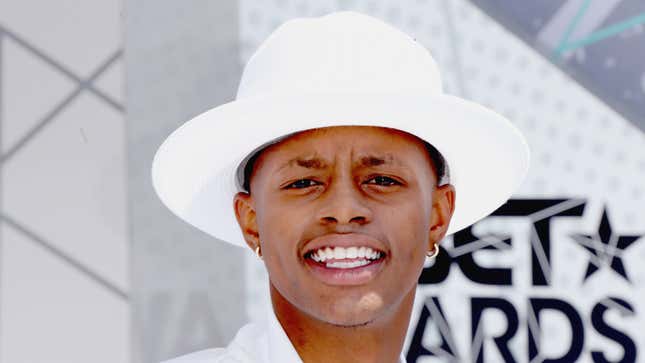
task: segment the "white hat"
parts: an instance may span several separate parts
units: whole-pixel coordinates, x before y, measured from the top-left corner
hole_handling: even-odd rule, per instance
[[[235,100],[211,109],[191,119],[172,133],[157,150],[152,166],[153,187],[163,203],[177,216],[210,235],[236,245],[245,245],[233,208],[233,197],[241,188],[236,176],[238,167],[253,152],[277,139],[296,132],[314,128],[345,125],[364,125],[394,128],[410,133],[430,143],[442,154],[450,169],[450,182],[456,189],[455,210],[447,233],[451,234],[472,224],[491,213],[508,199],[521,183],[528,169],[529,149],[521,133],[504,117],[481,105],[443,93],[438,68],[430,53],[411,37],[379,19],[355,12],[342,11],[315,18],[298,18],[282,23],[260,46],[245,66]]]

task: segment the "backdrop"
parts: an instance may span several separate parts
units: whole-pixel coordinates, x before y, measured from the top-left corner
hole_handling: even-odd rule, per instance
[[[0,362],[154,362],[198,349],[226,344],[244,322],[259,316],[268,303],[265,269],[251,253],[214,240],[173,217],[152,192],[149,169],[154,151],[169,133],[191,117],[233,98],[243,65],[255,49],[279,24],[293,17],[322,15],[335,10],[355,10],[376,16],[412,35],[432,52],[442,72],[445,91],[487,105],[508,117],[525,135],[533,153],[528,178],[510,201],[483,221],[443,241],[440,257],[423,270],[405,348],[409,362],[637,362],[645,356],[645,209],[645,2],[638,0],[548,0],[528,2],[505,0],[401,0],[397,1],[337,0],[208,1],[198,0],[57,1],[9,0],[0,4]]]

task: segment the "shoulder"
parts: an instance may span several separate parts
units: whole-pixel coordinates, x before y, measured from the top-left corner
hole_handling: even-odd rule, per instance
[[[230,349],[230,347],[224,348],[214,348],[197,351],[168,360],[160,363],[245,363],[258,362],[252,356],[238,349]]]
[[[160,363],[244,363],[261,362],[261,348],[263,341],[263,331],[254,324],[247,324],[238,331],[234,339],[230,342],[228,346],[220,348],[211,348],[193,352]]]
[[[221,360],[226,358],[226,348],[212,348],[194,352],[161,362],[162,363],[195,363],[218,362],[227,362],[227,360]]]

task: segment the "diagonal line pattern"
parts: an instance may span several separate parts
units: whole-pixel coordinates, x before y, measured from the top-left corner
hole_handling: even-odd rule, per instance
[[[616,35],[630,28],[641,24],[645,24],[645,13],[644,13],[607,27],[596,31],[584,38],[576,41],[568,42],[561,47],[560,53],[573,50],[581,47],[593,44]]]
[[[124,112],[124,107],[118,102],[103,92],[93,86],[90,81],[98,77],[100,73],[93,77],[91,76],[86,80],[78,76],[61,64],[34,46],[29,43],[13,32],[5,28],[0,25],[0,30],[9,38],[26,49],[58,71],[80,85],[85,89],[89,91],[117,110],[117,111]],[[121,50],[116,51],[120,57],[121,54]],[[114,57],[112,56],[107,59]]]
[[[456,344],[453,338],[452,332],[450,327],[446,320],[445,320],[438,307],[432,299],[429,299],[426,304],[433,319],[437,319],[434,321],[436,322],[440,332],[455,355],[456,358],[459,358]]]
[[[117,50],[94,71],[87,80],[81,80],[76,88],[62,101],[41,119],[36,126],[35,126],[8,150],[0,159],[0,163],[5,163],[18,151],[47,125],[84,90],[89,89],[89,85],[104,72],[122,55],[122,50]]]
[[[622,305],[618,303],[617,303],[611,298],[606,298],[602,300],[599,303],[605,306],[609,309],[611,309],[618,310],[621,316],[628,316],[633,314],[634,312],[628,309]]]
[[[568,26],[559,43],[554,52],[555,54],[561,54],[567,43],[572,33],[575,29],[579,22],[584,16],[584,15],[588,10],[592,0],[585,0],[574,17],[571,22]]]
[[[0,157],[0,168],[18,151],[32,139],[85,89],[121,113],[125,111],[122,105],[100,90],[94,87],[93,82],[99,77],[122,56],[122,50],[117,50],[104,61],[85,79],[78,76],[34,46],[0,24],[0,66],[3,58],[1,52],[4,39],[10,39],[27,50],[53,68],[77,83],[77,87],[49,112],[25,135],[9,150]],[[77,271],[81,273],[122,300],[129,300],[128,294],[80,262],[69,256],[23,225],[9,216],[0,212],[0,219],[15,230],[24,235],[50,253]],[[2,97],[0,93],[0,133],[2,130]],[[0,84],[2,84],[2,73],[0,68]]]
[[[482,349],[483,345],[484,335],[483,328],[483,324],[478,324],[477,327],[476,331],[475,336],[472,340],[471,349],[471,356],[473,360],[475,360],[479,357],[481,349]]]
[[[8,160],[27,144],[47,125],[54,119],[85,90],[104,102],[108,106],[123,114],[126,109],[118,101],[96,87],[93,83],[111,67],[122,55],[123,51],[119,49],[110,54],[88,77],[80,77],[33,45],[26,41],[15,33],[0,24],[0,136],[3,131],[3,96],[2,92],[3,78],[3,47],[6,39],[10,39],[16,44],[29,52],[31,56],[41,60],[64,76],[76,83],[75,89],[53,108],[6,153],[0,156],[0,171]],[[128,293],[117,286],[86,265],[56,247],[17,221],[0,210],[0,221],[5,223],[9,227],[21,234],[60,261],[70,267],[75,271],[87,277],[90,281],[119,299],[127,302],[129,298]],[[0,198],[2,195],[2,181],[0,177]],[[2,240],[0,240],[0,258],[2,251]],[[0,151],[2,146],[0,141]]]
[[[533,337],[538,353],[537,356],[529,363],[539,362],[541,358],[540,348],[541,344],[540,328],[538,322],[537,317],[533,308],[529,303],[527,314],[527,321],[528,325],[529,335]]]
[[[74,259],[55,247],[33,232],[7,215],[3,213],[0,215],[0,219],[2,220],[14,229],[24,235],[37,244],[75,269],[89,278],[94,282],[98,284],[122,300],[129,300],[127,293],[102,277],[80,262]]]
[[[492,246],[500,250],[509,249],[511,248],[511,245],[505,241],[505,240],[494,235],[488,235],[486,236],[480,237],[479,236],[477,240],[453,249],[449,252],[450,256],[454,258],[474,252],[484,248],[488,246]]]
[[[541,210],[539,210],[529,215],[528,216],[532,222],[536,222],[548,217],[551,217],[566,210],[574,208],[581,205],[587,201],[580,199],[570,199]]]

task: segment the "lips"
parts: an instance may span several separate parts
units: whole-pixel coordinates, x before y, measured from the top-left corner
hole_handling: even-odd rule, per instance
[[[358,285],[366,283],[373,279],[383,267],[387,254],[382,244],[377,240],[363,234],[334,234],[322,236],[307,243],[304,257],[306,264],[316,279],[330,285]]]

